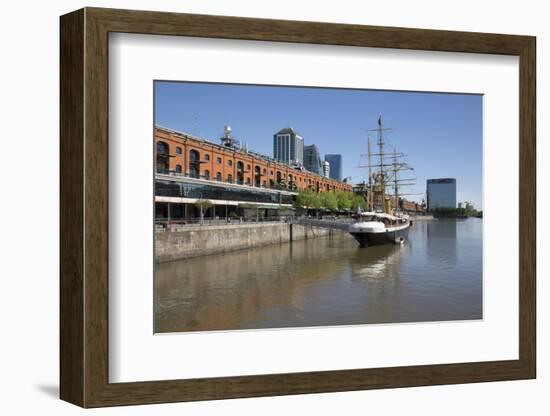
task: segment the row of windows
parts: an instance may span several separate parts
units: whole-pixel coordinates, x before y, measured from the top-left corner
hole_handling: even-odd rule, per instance
[[[237,179],[235,182],[232,174],[228,174],[226,182],[230,183],[234,183],[241,184],[252,185],[252,180],[248,177],[245,179],[241,174],[237,174]],[[193,178],[202,178],[207,180],[211,180],[211,175],[209,170],[205,170],[202,175],[198,175],[196,172],[192,172],[188,175]],[[254,186],[268,186],[268,182],[265,180],[261,181],[259,176],[255,177]],[[182,174],[182,166],[178,164],[175,168],[175,172],[178,174]],[[215,180],[222,182],[222,176],[221,172],[217,172]],[[273,179],[269,179],[269,187],[275,187],[276,183]],[[292,180],[291,174],[290,176],[291,180]],[[281,180],[278,181],[281,182]]]
[[[197,161],[200,157],[196,150],[191,150],[190,154],[190,158],[196,157]],[[176,154],[178,155],[182,155],[182,148],[178,146],[177,148],[176,146]],[[165,146],[161,146],[161,149],[166,152],[167,155],[168,153],[168,145]],[[210,156],[209,154],[205,154],[205,161],[209,161],[210,160]],[[218,163],[221,163],[221,158],[218,157],[217,160]],[[162,142],[158,143],[163,145],[166,143]],[[159,151],[159,147],[157,144],[157,152]],[[196,154],[192,153],[191,152],[196,152]],[[160,152],[163,153],[165,152]]]
[[[197,178],[201,177],[208,180],[212,178],[211,177],[210,170],[204,170],[203,175],[199,175],[196,171],[189,173],[191,177]],[[241,184],[245,184],[250,185],[252,180],[248,177],[245,179],[241,173],[238,173],[236,183]],[[271,178],[269,181],[270,186],[275,186],[275,184],[283,181],[285,179],[278,173],[277,182]],[[309,185],[314,185],[314,182],[310,179],[306,180],[298,176],[298,182],[305,182]],[[177,164],[174,171],[178,174],[182,174],[182,165]],[[227,178],[227,182],[233,183],[233,175],[228,173]],[[215,179],[218,181],[222,181],[222,174],[218,171]],[[259,187],[260,180],[259,175],[256,175],[255,185]],[[294,178],[290,173],[288,176],[289,182],[295,183]],[[331,189],[335,189],[335,186],[330,187],[329,183],[324,185],[327,190]],[[267,180],[261,181],[262,186],[267,186]],[[317,181],[316,186],[321,186]]]
[[[200,154],[196,150],[192,150],[189,152],[197,152],[195,153],[190,153],[190,158],[195,161],[200,160]],[[157,145],[157,153],[164,154],[168,154],[167,147],[160,146],[161,151],[159,152],[159,148]],[[182,155],[182,147],[176,147],[176,155]],[[210,155],[206,153],[204,155],[204,161],[210,161]],[[216,161],[217,164],[222,164],[222,158],[217,156]],[[227,161],[228,166],[233,167],[233,161],[229,158]],[[250,164],[247,164],[247,170],[250,170],[251,166]],[[266,169],[264,169],[262,173],[266,174]],[[273,170],[271,170],[271,175],[273,175]],[[160,142],[158,143],[164,144],[164,142]],[[237,164],[242,164],[242,161]]]
[[[157,170],[160,172],[169,170],[169,165],[168,161],[169,153],[169,146],[166,142],[159,141],[157,144]],[[189,153],[189,175],[196,178],[200,178],[200,151],[193,149]],[[322,186],[318,181],[314,181],[310,178],[304,178],[299,175],[294,176],[288,173],[288,182],[291,187],[297,182],[310,186],[316,185],[317,187]],[[260,169],[260,166],[255,166],[254,173],[254,186],[267,186],[267,182],[261,180],[261,176],[267,176],[267,168]],[[237,183],[241,184],[245,183],[244,174],[244,163],[238,160],[236,168]],[[269,180],[269,185],[272,186],[287,179],[285,174],[278,171],[276,174],[276,180]],[[178,163],[175,167],[175,172],[179,174],[183,173],[183,166]],[[206,179],[210,179],[211,174],[209,170],[204,170],[202,177]],[[217,173],[215,180],[223,181],[221,173]],[[326,189],[337,189],[334,185],[325,184]],[[210,155],[206,153],[203,154],[205,161],[210,161]],[[233,175],[229,174],[226,181],[233,183]],[[217,164],[222,164],[222,158],[217,156],[216,160]],[[176,154],[181,154],[182,148],[178,146],[176,149]],[[251,164],[246,164],[246,172],[250,172]],[[269,169],[269,175],[274,177],[274,169]],[[233,167],[233,161],[228,159],[228,166]],[[250,184],[251,180],[247,177],[246,184]]]

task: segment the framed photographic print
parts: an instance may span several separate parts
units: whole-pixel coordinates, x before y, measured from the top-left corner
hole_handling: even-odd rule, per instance
[[[91,8],[85,8],[61,17],[61,399],[85,407],[92,407],[523,379],[536,377],[535,293],[535,103],[535,37]]]

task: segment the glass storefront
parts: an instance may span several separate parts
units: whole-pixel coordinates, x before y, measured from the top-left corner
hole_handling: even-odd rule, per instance
[[[295,196],[281,193],[269,192],[253,189],[234,189],[226,187],[220,187],[207,184],[201,184],[177,182],[173,181],[155,180],[155,196],[180,197],[219,200],[237,201],[278,204],[293,204]]]

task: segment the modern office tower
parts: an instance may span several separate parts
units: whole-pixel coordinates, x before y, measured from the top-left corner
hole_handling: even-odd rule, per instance
[[[438,208],[456,208],[456,179],[452,178],[442,178],[438,179],[427,179],[427,207],[428,211],[432,211]]]
[[[303,163],[306,170],[321,175],[321,161],[319,151],[316,145],[312,144],[313,145],[304,146],[304,159]]]
[[[326,154],[324,160],[330,163],[330,178],[340,181],[342,181],[342,154]]]
[[[287,127],[274,134],[273,139],[273,158],[288,164],[297,165],[302,165],[304,158],[304,139],[291,128]]]

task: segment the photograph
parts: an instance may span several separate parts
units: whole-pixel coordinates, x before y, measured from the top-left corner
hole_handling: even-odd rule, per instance
[[[452,321],[483,320],[483,94],[475,94],[195,82],[156,80],[154,84],[154,173],[154,333],[168,333]]]
[[[449,15],[432,5],[379,6],[374,14],[358,3],[326,9],[297,4],[209,6],[144,4],[130,9],[70,4],[63,0],[64,7],[39,8],[30,30],[19,42],[11,42],[20,78],[7,76],[11,107],[23,110],[7,124],[12,139],[24,139],[26,165],[41,168],[20,170],[21,158],[7,152],[15,189],[6,193],[23,212],[9,220],[12,269],[5,316],[20,315],[7,333],[27,334],[14,346],[44,344],[41,351],[13,361],[9,380],[27,380],[26,387],[10,395],[9,408],[27,404],[59,414],[77,414],[84,408],[108,408],[104,412],[144,413],[147,404],[155,414],[183,409],[232,414],[249,407],[249,414],[314,413],[333,414],[345,408],[364,413],[365,405],[385,413],[435,415],[448,403],[462,416],[476,403],[477,413],[537,413],[549,384],[541,381],[540,275],[544,236],[541,165],[540,127],[541,65],[548,28],[541,7],[499,8],[499,19],[493,19],[496,3],[486,7],[458,8]],[[60,58],[31,77],[22,69],[44,54]],[[38,223],[30,198],[49,209]],[[21,268],[28,267],[38,286],[32,292]],[[30,237],[39,239],[37,258],[31,261]],[[26,90],[41,109],[30,115]],[[20,308],[22,294],[31,294],[32,308]],[[21,183],[41,183],[32,195]],[[40,124],[40,134],[30,134],[23,128]],[[46,137],[57,136],[57,147]]]

